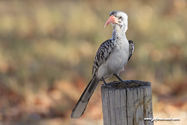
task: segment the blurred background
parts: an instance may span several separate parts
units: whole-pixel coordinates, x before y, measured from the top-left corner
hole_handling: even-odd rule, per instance
[[[187,43],[187,0],[159,0],[155,1],[145,0],[128,0],[124,1],[118,0],[98,1],[100,0],[90,1],[79,0],[69,1],[50,0],[44,1],[20,1],[16,0],[12,1],[6,1],[2,0],[0,3],[0,124],[39,125],[102,125],[102,109],[100,87],[102,83],[100,83],[92,97],[83,116],[77,120],[70,119],[71,112],[82,93],[92,76],[92,66],[95,54],[100,44],[111,37],[112,33],[112,26],[103,27],[111,11],[116,10],[120,10],[126,12],[129,17],[129,27],[126,34],[128,39],[134,40],[135,46],[135,50],[131,59],[120,76],[125,80],[137,80],[148,81],[152,83],[152,95],[154,117],[163,118],[180,118],[180,121],[170,122],[155,122],[155,125],[167,124],[175,125],[173,124],[182,125],[187,121]],[[117,79],[113,77],[107,80],[107,83]]]

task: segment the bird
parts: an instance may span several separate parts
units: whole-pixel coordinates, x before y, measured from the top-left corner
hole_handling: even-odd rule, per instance
[[[104,80],[114,75],[119,81],[123,81],[119,76],[120,71],[122,71],[127,63],[130,59],[134,51],[134,42],[131,40],[127,40],[126,36],[126,32],[128,28],[128,17],[126,13],[122,11],[115,10],[115,11],[110,12],[110,13],[109,17],[104,26],[104,27],[110,24],[113,26],[112,38],[107,40],[101,44],[98,50],[97,50],[93,65],[92,72],[92,78],[91,80],[85,89],[77,103],[72,112],[71,117],[76,119],[82,116],[93,93],[97,86],[99,82],[100,81],[104,81],[103,82],[107,87],[107,83]]]

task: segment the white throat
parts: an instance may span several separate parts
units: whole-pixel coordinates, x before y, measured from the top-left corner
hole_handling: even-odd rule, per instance
[[[114,24],[113,27],[112,39],[116,40],[117,39],[121,39],[126,38],[126,34],[125,34],[127,30],[127,26],[122,25],[124,26],[122,26]]]

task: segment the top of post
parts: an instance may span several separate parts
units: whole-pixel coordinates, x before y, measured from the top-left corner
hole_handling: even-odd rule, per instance
[[[117,89],[132,88],[136,88],[140,87],[151,86],[151,83],[150,82],[135,80],[129,80],[125,81],[122,81],[124,82],[118,81],[113,81],[115,82],[106,83],[109,85],[107,86],[103,84],[102,87],[106,88]]]

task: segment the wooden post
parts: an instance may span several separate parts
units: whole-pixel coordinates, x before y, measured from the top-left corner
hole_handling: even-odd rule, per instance
[[[104,125],[153,125],[153,121],[144,120],[144,118],[153,118],[152,107],[152,99],[151,84],[152,83],[135,80],[131,80],[129,81],[119,82],[121,81],[116,82],[108,83],[109,85],[108,86],[102,85],[101,89],[102,99],[103,119]]]

